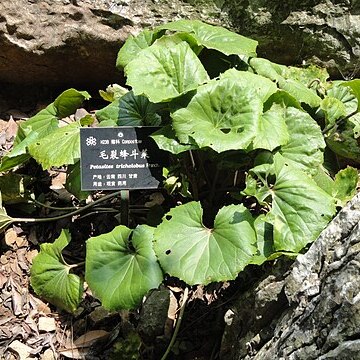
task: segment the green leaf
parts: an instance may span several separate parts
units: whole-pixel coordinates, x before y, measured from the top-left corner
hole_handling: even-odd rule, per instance
[[[251,264],[260,265],[266,261],[267,261],[270,256],[274,253],[273,238],[273,229],[272,225],[267,222],[266,221],[265,215],[259,215],[255,220],[254,225],[256,233],[257,241],[256,246],[257,244],[257,253],[253,256],[251,260]]]
[[[5,208],[3,208],[2,203],[2,195],[0,190],[0,233],[4,231],[9,225],[15,221],[14,219],[7,215]]]
[[[11,152],[6,156],[11,157],[16,157],[23,154],[26,154],[27,150],[27,147],[38,139],[43,137],[49,134],[53,131],[58,128],[58,119],[56,116],[56,110],[53,104],[50,104],[48,107],[42,110],[34,116],[19,125],[18,133],[14,141],[14,146]]]
[[[312,176],[317,185],[327,193],[332,196],[334,193],[334,181],[331,177],[326,169],[323,165],[320,165],[317,170]]]
[[[117,84],[111,84],[113,85],[109,85],[106,89],[106,91],[100,90],[99,91],[100,96],[105,100],[111,102],[112,102],[115,100],[120,98],[126,94],[129,90]]]
[[[118,99],[117,99],[103,109],[97,111],[96,115],[100,122],[105,121],[110,121],[114,123],[114,126],[118,125],[121,126],[159,126],[161,122],[161,116],[157,113],[163,106],[160,104],[153,104],[144,96],[139,95],[137,96],[131,91]]]
[[[357,109],[360,110],[360,79],[352,79],[354,80],[347,81],[342,83],[341,85],[346,87],[350,87],[357,100],[357,105],[358,105]]]
[[[164,47],[155,44],[140,52],[136,58],[129,62],[125,69],[127,77],[127,84],[131,86],[135,95],[144,95],[148,97],[150,101],[155,103],[168,101],[198,87],[198,85],[208,81],[209,77],[200,61],[186,42],[182,42],[171,47]]]
[[[341,82],[340,84],[337,83],[327,91],[327,96],[338,99],[342,102],[345,109],[345,115],[348,115],[356,111],[358,107],[358,100],[354,94],[351,87],[349,86],[345,86],[345,83]]]
[[[59,119],[71,115],[81,105],[83,101],[90,98],[90,95],[84,91],[78,91],[74,89],[68,89],[59,95],[54,102],[49,105],[34,116],[19,125],[18,132],[14,141],[14,146],[10,153],[6,154],[6,157],[2,161],[0,171],[5,171],[21,164],[29,159],[27,152],[29,146],[58,129]]]
[[[312,89],[310,89],[300,82],[295,80],[289,79],[280,78],[278,81],[278,85],[280,89],[287,91],[290,95],[294,96],[299,102],[307,104],[312,107],[315,108],[320,105],[321,99]]]
[[[340,200],[341,204],[343,205],[352,198],[356,194],[359,177],[357,169],[348,166],[346,169],[341,170],[336,174],[334,184],[334,189],[333,196]]]
[[[121,48],[118,54],[116,62],[116,67],[120,69],[124,68],[131,60],[135,59],[141,50],[149,47],[155,40],[159,38],[163,35],[164,31],[160,30],[151,31],[149,30],[143,30],[140,34],[135,37],[130,35],[127,39],[125,43]]]
[[[110,310],[129,309],[135,308],[140,304],[143,297],[150,289],[157,288],[164,278],[152,247],[153,235],[154,229],[146,225],[140,225],[133,231],[124,226],[118,226],[109,233],[91,238],[87,241],[86,252],[86,273],[85,278],[95,295],[101,300],[102,304],[105,308]]]
[[[253,225],[253,219],[249,211],[242,205],[230,205],[219,210],[214,222],[214,228],[210,229],[204,226],[202,220],[203,212],[199,202],[192,202],[172,208],[169,213],[165,215],[162,222],[155,231],[155,239],[154,248],[162,267],[164,271],[183,280],[189,285],[202,284],[218,281],[231,280],[250,263],[253,256],[257,250],[255,245],[256,237]]]
[[[80,125],[77,121],[64,127],[59,128],[51,133],[51,134],[37,141],[29,146],[29,153],[36,161],[42,165],[43,169],[48,169],[54,166],[60,166],[70,164],[74,164],[80,157]]]
[[[320,102],[320,107],[323,111],[325,115],[325,119],[327,124],[334,124],[337,119],[346,115],[346,110],[345,106],[343,102],[334,97],[327,96]]]
[[[33,263],[31,269],[31,284],[37,295],[42,297],[51,303],[69,312],[75,312],[81,300],[83,292],[83,284],[80,278],[76,275],[70,273],[71,267],[64,262],[62,255],[62,251],[69,243],[71,239],[68,231],[62,230],[61,234],[57,240],[53,243],[45,243],[40,245],[40,253],[33,259]]]
[[[273,172],[276,179],[274,183],[270,185],[271,177],[258,176],[258,182],[259,186],[258,190],[262,195],[262,199],[271,199],[271,209],[266,216],[266,221],[272,224],[274,228],[274,246],[275,250],[289,251],[297,253],[307,244],[315,240],[331,219],[335,212],[335,199],[317,186],[314,180],[301,171],[290,165],[287,159],[283,158],[279,153],[274,156]]]
[[[0,171],[0,172],[4,172],[12,169],[22,164],[31,158],[30,157],[28,154],[23,154],[21,155],[20,155],[13,157],[5,155],[5,156],[1,158]]]
[[[253,89],[242,86],[229,78],[225,78],[218,81],[213,81],[198,88],[196,95],[192,98],[186,108],[182,108],[172,113],[173,123],[173,127],[181,143],[190,143],[192,137],[200,148],[209,147],[219,152],[230,150],[246,149],[254,138],[257,133],[253,130],[258,128],[263,105],[261,99]]]
[[[360,113],[356,113],[348,119],[351,124],[353,124],[353,135],[355,139],[359,138],[360,136]]]
[[[320,105],[321,99],[313,89],[308,88],[308,84],[304,84],[303,81],[310,84],[311,79],[304,69],[297,70],[293,70],[296,68],[289,68],[285,66],[270,62],[269,60],[260,58],[252,58],[249,63],[256,73],[264,76],[278,83],[279,88],[286,91],[298,101],[307,104],[312,107],[317,107]],[[301,70],[303,71],[303,75],[301,77],[300,74]]]
[[[278,90],[276,84],[267,78],[259,75],[244,71],[239,71],[235,69],[230,69],[220,75],[220,78],[228,78],[232,79],[237,82],[241,85],[245,87],[253,88],[258,95],[262,100],[264,102],[274,93]]]
[[[326,69],[318,67],[315,65],[311,65],[305,68],[295,67],[291,66],[282,68],[281,75],[286,78],[289,79],[289,78],[300,82],[306,86],[310,88],[312,83],[314,84],[324,84],[329,77],[329,75]]]
[[[256,56],[257,41],[245,37],[230,31],[222,27],[206,24],[198,20],[181,20],[173,22],[158,27],[158,29],[165,29],[175,31],[190,33],[197,40],[198,44],[210,49],[217,50],[227,55],[233,54],[237,55]]]
[[[287,160],[292,165],[308,173],[316,172],[319,165],[323,163],[323,153],[325,146],[325,144],[321,130],[319,126],[308,113],[306,113],[295,108],[290,107],[285,110],[285,120],[290,137],[288,143],[282,146],[279,151]]]
[[[355,161],[360,163],[360,148],[358,143],[358,139],[353,138],[356,131],[356,127],[350,119],[348,119],[343,123],[342,123],[330,130],[326,137],[326,142],[329,148],[338,155]]]
[[[289,139],[289,135],[286,124],[284,115],[284,111],[280,105],[275,104],[267,111],[262,115],[258,125],[255,138],[253,142],[253,149],[260,148],[265,149],[270,151],[278,147],[287,144]]]
[[[187,33],[176,33],[178,34],[166,35],[165,35],[158,39],[153,43],[157,45],[158,46],[167,47],[171,47],[175,45],[173,44],[178,44],[183,42],[187,42],[193,51],[196,55],[200,55],[199,54],[203,48],[202,46],[199,46],[197,41],[191,34]]]
[[[84,191],[81,190],[81,173],[80,160],[73,165],[68,166],[67,171],[65,187],[70,193],[74,195],[77,199],[82,200],[86,199],[89,196],[90,192]]]
[[[29,186],[33,180],[30,176],[22,175],[14,173],[9,173],[0,176],[0,187],[2,194],[2,199],[4,203],[9,203],[11,204],[20,202],[24,202],[26,198],[30,195]]]
[[[7,214],[4,208],[0,207],[0,233],[4,231],[9,225],[15,221],[14,219],[7,215]]]
[[[56,110],[56,114],[59,119],[63,118],[68,116],[74,113],[81,105],[85,100],[89,100],[91,96],[90,96],[88,92],[84,91],[79,91],[72,88],[67,90],[66,90],[57,97],[53,103]]]
[[[167,125],[152,134],[151,136],[155,141],[158,147],[162,150],[168,151],[174,154],[178,154],[190,150],[198,148],[196,145],[186,144],[181,144],[177,138],[175,132],[172,128],[171,125]]]
[[[285,66],[274,63],[266,59],[262,58],[257,58],[255,57],[250,59],[249,64],[254,71],[258,74],[263,76],[273,81],[277,81],[281,79],[283,75],[281,75],[286,67]]]

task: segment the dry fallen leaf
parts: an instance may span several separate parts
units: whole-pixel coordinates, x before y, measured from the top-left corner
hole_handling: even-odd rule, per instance
[[[171,290],[170,293],[170,300],[168,310],[167,318],[164,325],[164,335],[169,338],[170,338],[173,331],[174,325],[176,321],[176,316],[178,312],[179,308],[179,305],[177,300],[175,296]]]
[[[6,137],[7,141],[10,141],[14,139],[17,133],[18,127],[18,125],[14,120],[12,116],[10,116],[10,120],[8,122],[6,130]]]
[[[10,349],[16,352],[19,356],[20,360],[25,360],[33,358],[34,357],[30,357],[31,351],[34,350],[30,347],[22,343],[18,340],[14,340],[9,346]]]
[[[8,246],[12,247],[12,245],[14,245],[17,240],[18,236],[15,230],[13,229],[8,229],[5,233],[5,242]]]
[[[34,258],[34,257],[38,255],[38,250],[30,250],[32,251],[28,251],[25,256],[27,261],[31,264],[32,264],[32,262]]]
[[[49,171],[50,176],[51,174],[52,179],[52,183],[50,187],[50,189],[55,190],[63,189],[66,181],[66,174],[65,172]]]
[[[64,356],[73,359],[85,359],[91,345],[98,340],[102,339],[109,336],[109,332],[102,330],[94,330],[86,333],[74,341],[73,345],[63,349],[59,349],[59,353]]]
[[[57,328],[56,323],[54,318],[48,317],[40,317],[38,321],[38,325],[39,331],[47,332],[51,332],[56,330]]]
[[[43,354],[40,356],[40,360],[54,360],[56,359],[54,354],[52,350],[50,349],[46,349],[48,350],[45,350]]]
[[[73,348],[75,349],[71,349],[59,350],[59,354],[71,359],[86,359],[86,355],[88,354],[88,349],[79,349]]]
[[[109,335],[109,332],[102,330],[94,330],[86,333],[74,341],[74,345],[78,348],[82,348],[91,346],[94,342]]]

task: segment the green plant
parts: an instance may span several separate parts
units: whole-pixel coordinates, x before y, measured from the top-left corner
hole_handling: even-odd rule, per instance
[[[335,214],[337,206],[341,206],[355,194],[358,178],[357,170],[350,167],[341,170],[335,161],[324,162],[324,157],[336,160],[336,154],[359,162],[360,149],[357,142],[360,130],[360,80],[329,82],[326,70],[311,66],[301,68],[283,66],[255,56],[257,42],[226,30],[196,21],[182,20],[144,31],[137,36],[130,36],[118,54],[117,66],[124,69],[130,91],[116,85],[101,93],[110,104],[95,114],[100,126],[155,125],[161,127],[152,136],[160,148],[173,154],[171,165],[164,170],[164,187],[178,204],[166,212],[158,226],[138,225],[134,230],[120,224],[110,232],[89,239],[86,244],[85,279],[94,293],[107,309],[136,308],[146,293],[160,284],[167,273],[193,285],[234,279],[249,264],[258,265],[282,255],[295,256],[317,237]],[[93,118],[89,115],[59,128],[60,120],[73,113],[90,95],[71,89],[62,94],[44,110],[21,125],[12,150],[2,161],[0,170],[6,171],[21,165],[32,156],[46,170],[53,166],[74,165],[68,168],[68,188],[81,199],[78,171],[74,172],[79,160],[79,127],[92,125]],[[64,231],[53,244],[43,244],[31,270],[31,282],[36,292],[56,305],[73,312],[81,300],[82,281],[78,275],[70,274],[74,265],[67,265],[62,256],[62,250],[71,241],[69,233]],[[0,223],[3,227],[14,221],[1,206]]]

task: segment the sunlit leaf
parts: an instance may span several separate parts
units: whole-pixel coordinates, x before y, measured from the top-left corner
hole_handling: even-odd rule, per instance
[[[188,144],[181,144],[177,138],[175,133],[169,124],[168,126],[163,127],[151,135],[151,136],[155,141],[158,147],[162,150],[168,151],[174,154],[178,154],[185,151],[186,151],[198,148],[196,145]]]
[[[139,35],[135,36],[130,35],[127,39],[125,43],[121,48],[118,54],[116,62],[116,67],[120,69],[125,67],[131,60],[135,59],[140,51],[148,47],[157,39],[163,35],[164,31],[160,30],[150,31],[152,30],[143,30]]]
[[[289,140],[289,134],[288,132],[283,109],[280,105],[275,104],[267,111],[262,115],[259,121],[258,127],[255,138],[253,141],[253,147],[265,149],[270,151],[282,145],[286,145]]]
[[[157,228],[155,232],[155,251],[164,271],[183,280],[189,285],[202,284],[207,284],[211,282],[234,279],[241,270],[251,262],[252,257],[256,252],[256,237],[253,225],[253,219],[249,211],[242,205],[232,205],[221,208],[215,218],[213,228],[207,228],[203,223],[203,211],[199,202],[191,202],[172,209],[164,216],[163,221]]]
[[[359,177],[358,170],[352,167],[348,167],[338,172],[335,177],[334,186],[333,196],[341,201],[342,205],[343,205],[348,201],[356,194]]]
[[[61,166],[67,164],[74,164],[80,157],[80,125],[77,121],[64,127],[58,128],[49,135],[40,139],[31,145],[29,147],[29,153],[36,161],[42,165],[43,169],[48,169],[52,166]]]
[[[74,312],[77,308],[81,300],[83,292],[83,284],[81,280],[77,275],[70,273],[71,267],[64,262],[62,255],[62,251],[69,243],[71,239],[68,231],[63,230],[59,238],[53,243],[45,243],[40,245],[40,253],[33,259],[33,263],[31,269],[31,284],[36,293],[53,304],[69,312]]]
[[[227,55],[233,54],[237,55],[256,56],[257,41],[245,37],[230,31],[222,27],[210,25],[197,20],[180,20],[159,26],[158,29],[165,29],[175,31],[190,33],[198,42],[198,44],[210,49],[215,49]]]
[[[245,87],[228,78],[225,78],[218,81],[213,81],[206,85],[199,87],[196,94],[185,108],[181,108],[172,113],[173,125],[176,135],[182,143],[190,143],[190,138],[194,139],[196,143],[200,148],[209,147],[218,152],[229,150],[246,149],[255,137],[262,112],[263,103],[255,91],[250,88]]]
[[[125,69],[127,77],[127,84],[131,86],[135,95],[144,95],[148,97],[150,101],[155,103],[168,101],[198,87],[198,85],[206,82],[209,78],[202,64],[190,47],[186,42],[182,42],[171,47],[164,47],[155,44],[140,52],[136,58],[129,62]]]
[[[267,78],[260,75],[255,74],[245,71],[239,71],[235,69],[230,69],[220,75],[220,78],[229,78],[234,80],[240,85],[251,88],[255,91],[264,103],[272,94],[274,94],[278,89],[275,83]]]
[[[272,224],[274,229],[273,237],[275,250],[289,251],[294,253],[298,252],[306,245],[315,240],[331,219],[335,212],[335,199],[315,184],[315,181],[308,176],[303,172],[291,166],[287,159],[278,154],[274,155],[274,162],[272,170],[275,181],[271,184],[272,178],[266,175],[261,176],[257,171],[258,181],[258,187],[257,191],[261,194],[261,198],[269,204],[270,210],[266,216],[266,221]],[[250,173],[249,177],[254,177]]]
[[[126,94],[129,90],[117,84],[111,84],[113,85],[109,85],[106,89],[106,91],[100,90],[99,91],[100,96],[105,100],[111,102],[112,102],[115,100],[120,98]]]
[[[54,131],[58,129],[59,123],[59,119],[73,114],[81,105],[83,101],[89,99],[90,95],[85,91],[78,91],[74,89],[68,89],[59,95],[55,100],[55,101],[39,112],[35,115],[19,125],[18,131],[14,141],[14,145],[13,148],[2,160],[0,171],[5,171],[22,164],[30,158],[27,153],[29,146],[41,139],[49,135]]]
[[[334,97],[333,97],[328,96],[321,100],[320,107],[321,109],[324,113],[327,124],[334,124],[336,120],[345,115],[346,115],[346,109],[344,103],[338,99]]]
[[[324,139],[319,126],[308,113],[304,112],[292,107],[290,107],[285,110],[285,120],[289,135],[289,139],[288,143],[282,146],[279,151],[292,165],[306,172],[311,173],[316,172],[318,167],[323,161],[323,153],[325,146]]]

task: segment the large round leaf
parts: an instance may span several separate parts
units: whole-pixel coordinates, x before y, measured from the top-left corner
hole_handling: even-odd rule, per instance
[[[59,238],[53,243],[45,243],[40,245],[40,253],[33,259],[33,263],[31,269],[31,284],[37,294],[57,306],[69,312],[74,312],[77,308],[80,302],[83,292],[83,285],[79,276],[70,273],[71,267],[64,262],[62,255],[62,250],[70,243],[70,235],[68,231],[63,230]]]
[[[189,143],[192,137],[200,148],[209,147],[218,152],[222,152],[228,150],[233,150],[246,149],[254,138],[259,125],[260,117],[262,113],[263,104],[260,98],[255,91],[250,88],[245,87],[230,79],[226,78],[217,81],[213,81],[198,88],[196,95],[192,98],[186,108],[182,108],[172,113],[173,123],[173,127],[179,140],[183,143]]]
[[[127,77],[127,84],[131,86],[135,95],[144,95],[148,97],[150,101],[154,103],[168,101],[182,94],[195,89],[201,84],[208,81],[209,77],[200,61],[192,50],[188,43],[184,42],[169,46],[163,46],[155,44],[141,51],[136,58],[129,62],[125,69]]]
[[[256,149],[257,148],[269,150],[271,151],[280,146],[287,144],[289,139],[289,135],[284,115],[284,111],[280,105],[275,104],[261,116],[255,138],[253,141],[253,148]]]
[[[87,242],[86,251],[86,271],[85,278],[94,294],[101,300],[104,307],[110,310],[129,309],[137,307],[140,303],[144,295],[151,289],[158,287],[163,279],[163,275],[152,248],[153,234],[154,229],[145,225],[140,225],[133,231],[124,226],[118,226],[109,233],[90,238]]]
[[[239,71],[233,68],[232,68],[220,75],[220,78],[229,78],[235,80],[239,84],[244,86],[253,88],[262,100],[264,102],[273,94],[278,90],[277,86],[274,82],[263,76],[246,71]]]
[[[274,246],[276,250],[296,252],[300,251],[305,245],[315,240],[331,219],[335,212],[335,199],[319,187],[317,185],[313,179],[308,176],[302,171],[295,168],[285,159],[279,154],[275,154],[271,171],[264,175],[258,177],[258,185],[260,185],[255,195],[257,198],[271,203],[271,209],[265,218],[274,226]],[[274,184],[270,185],[271,178],[267,175],[275,175],[276,180]]]
[[[201,284],[207,284],[211,282],[229,280],[234,279],[250,262],[257,250],[256,245],[256,237],[253,225],[253,219],[249,211],[242,205],[232,205],[221,208],[216,217],[213,230],[205,227],[202,222],[203,211],[199,202],[191,202],[172,209],[164,218],[162,222],[155,231],[155,241],[154,248],[164,271],[183,280],[190,285]]]
[[[311,173],[316,172],[319,166],[323,161],[323,152],[325,147],[325,143],[319,125],[314,121],[310,115],[293,107],[290,107],[285,110],[285,120],[288,130],[289,136],[289,140],[287,144],[283,145],[279,151],[292,165],[306,172]]]
[[[257,41],[245,37],[218,26],[209,25],[198,20],[181,20],[163,25],[157,28],[190,33],[197,40],[198,44],[210,49],[215,49],[227,55],[233,54],[237,55],[256,56]]]

